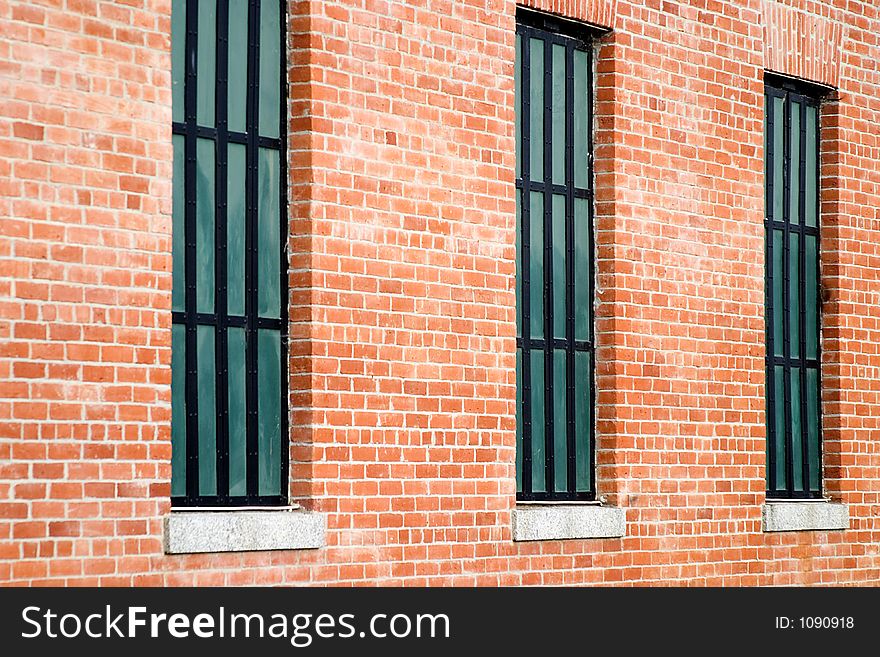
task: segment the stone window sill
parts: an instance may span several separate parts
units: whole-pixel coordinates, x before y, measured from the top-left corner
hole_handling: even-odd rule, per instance
[[[621,508],[592,505],[542,505],[520,504],[512,512],[513,541],[534,541],[568,539],[607,538],[622,537],[626,533],[625,510]]]
[[[166,554],[209,553],[255,551],[314,549],[325,546],[326,518],[323,514],[304,511],[295,506],[276,509],[220,510],[174,510],[164,521],[164,546]]]
[[[762,509],[763,527],[764,532],[845,530],[849,528],[849,509],[847,505],[825,501],[767,501]]]

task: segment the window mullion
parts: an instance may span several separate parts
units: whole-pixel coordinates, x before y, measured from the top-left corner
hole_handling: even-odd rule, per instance
[[[186,67],[184,101],[184,114],[186,127],[184,176],[185,196],[185,318],[186,323],[185,348],[186,377],[185,381],[186,429],[185,433],[186,451],[186,493],[188,498],[195,498],[199,496],[198,467],[198,373],[197,350],[196,296],[196,138],[198,15],[197,2],[187,1],[186,6]]]
[[[228,148],[227,135],[228,111],[228,31],[229,27],[228,2],[220,1],[217,7],[216,89],[215,87],[217,137],[216,141],[215,212],[215,278],[216,282],[215,311],[217,319],[216,360],[216,377],[217,393],[215,402],[216,406],[217,464],[216,470],[217,484],[217,495],[221,502],[229,497],[228,364],[227,239],[227,170]]]
[[[258,447],[258,392],[257,388],[258,338],[256,325],[258,282],[257,188],[259,179],[258,164],[259,69],[260,0],[254,0],[249,4],[248,27],[248,100],[246,112],[246,131],[247,135],[245,192],[246,198],[245,263],[246,281],[246,366],[247,370],[246,397],[247,436],[246,441],[246,493],[252,499],[258,495],[259,460]]]

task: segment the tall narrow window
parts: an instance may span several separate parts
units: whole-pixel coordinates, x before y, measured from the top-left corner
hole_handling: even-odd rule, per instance
[[[589,500],[594,498],[593,359],[593,265],[591,167],[592,83],[591,47],[588,35],[574,24],[522,10],[517,15],[515,83],[516,94],[517,304],[517,496],[522,501],[559,500]]]
[[[285,130],[284,1],[278,0],[172,0],[173,175],[172,408],[172,503],[176,506],[284,504],[287,496],[286,385],[286,260],[284,256],[285,216]]]
[[[765,289],[766,310],[767,496],[773,498],[815,498],[822,496],[821,449],[819,235],[819,96],[807,88],[768,78],[765,91],[766,274]]]

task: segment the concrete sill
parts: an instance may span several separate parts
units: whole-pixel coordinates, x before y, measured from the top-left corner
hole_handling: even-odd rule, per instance
[[[847,505],[839,503],[833,503],[825,501],[767,501],[762,509],[763,525],[763,531],[768,532],[823,530],[845,530],[849,528],[849,510]]]
[[[621,508],[590,505],[529,505],[518,505],[512,512],[513,541],[533,541],[567,539],[605,538],[622,537],[626,533],[625,510]]]
[[[164,520],[164,545],[166,554],[209,553],[253,551],[313,549],[325,546],[326,518],[323,514],[303,511],[294,506],[280,509],[242,510],[174,510]]]

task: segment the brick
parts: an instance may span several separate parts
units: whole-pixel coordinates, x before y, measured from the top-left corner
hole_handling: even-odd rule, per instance
[[[170,508],[171,107],[168,4],[85,0],[41,4],[12,0],[2,13],[0,168],[0,584],[137,585],[153,586],[378,583],[389,585],[666,584],[759,586],[878,584],[880,458],[874,446],[880,427],[880,324],[876,272],[880,261],[877,170],[879,7],[848,0],[733,1],[525,0],[524,5],[612,30],[597,40],[594,143],[597,300],[597,477],[600,495],[627,510],[626,536],[592,541],[512,542],[510,513],[515,504],[515,286],[514,1],[461,0],[455,12],[392,1],[386,6],[289,0],[288,138],[291,497],[328,517],[327,549],[258,555],[164,555],[161,525]],[[765,534],[761,529],[765,463],[763,296],[763,70],[838,87],[822,110],[823,351],[825,492],[850,507],[851,530],[825,534]]]

